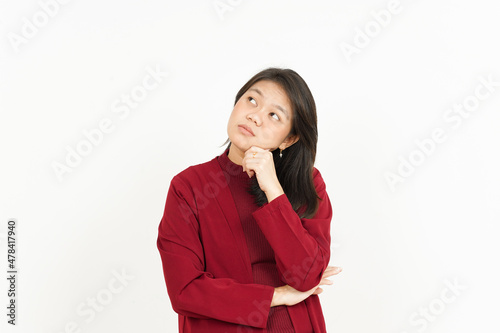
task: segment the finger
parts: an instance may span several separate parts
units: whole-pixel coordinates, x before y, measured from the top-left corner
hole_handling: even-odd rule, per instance
[[[325,268],[324,275],[325,276],[330,276],[338,274],[342,271],[342,268],[340,267],[328,266],[326,270]]]
[[[333,281],[326,279],[322,279],[320,283],[320,285],[332,285],[333,283]]]
[[[256,153],[263,152],[267,150],[269,150],[270,149],[266,149],[256,146],[251,146],[245,153],[251,154],[249,155],[251,156],[254,152]]]
[[[261,157],[261,155],[257,152],[248,152],[245,156],[244,158],[247,164],[250,163],[254,163],[258,161]]]
[[[323,278],[320,282],[316,287],[318,287],[322,285],[332,285],[333,283],[333,281]]]
[[[248,153],[251,158],[253,155],[253,153],[257,153],[256,155],[261,152],[270,152],[270,149],[272,148],[262,148],[257,146],[253,146],[249,148],[245,153],[246,154]]]
[[[330,278],[335,275],[337,275],[331,272],[330,273],[326,272],[322,275],[322,279]]]
[[[334,269],[341,268],[339,266],[328,266],[329,269]]]
[[[268,150],[270,149],[262,148],[257,146],[253,146],[248,150],[253,149],[253,151],[258,151],[256,152]]]
[[[255,152],[256,154],[257,152],[254,148],[254,146],[253,146],[250,148],[246,151],[245,151],[244,155],[244,159],[249,159],[253,158]]]
[[[317,295],[323,292],[324,291],[323,289],[318,287],[312,294],[315,295]]]
[[[254,158],[252,154],[248,155],[250,156],[245,156],[242,161],[242,164],[243,172],[247,172],[252,170],[255,167],[257,158]]]
[[[323,274],[323,277],[329,277],[337,274],[336,273],[336,272],[332,270],[325,270]]]
[[[254,171],[255,173],[256,169],[261,169],[261,163],[259,158],[250,158],[245,164],[245,171]]]

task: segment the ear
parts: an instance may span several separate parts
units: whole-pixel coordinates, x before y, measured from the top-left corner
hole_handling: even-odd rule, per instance
[[[289,147],[295,143],[299,140],[299,137],[296,135],[295,135],[287,137],[280,145],[279,148],[283,150]]]

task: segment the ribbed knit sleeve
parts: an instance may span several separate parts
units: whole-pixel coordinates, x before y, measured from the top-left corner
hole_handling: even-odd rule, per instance
[[[307,291],[319,284],[330,259],[330,226],[333,215],[333,210],[327,193],[325,184],[319,171],[314,168],[314,182],[317,193],[320,198],[318,210],[314,217],[308,219],[299,217],[292,207],[286,195],[283,194],[256,210],[252,215],[256,221],[275,253],[277,266],[283,280],[292,287],[300,291]]]

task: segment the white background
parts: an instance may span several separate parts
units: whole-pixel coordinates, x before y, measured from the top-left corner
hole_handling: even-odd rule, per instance
[[[7,281],[1,278],[1,332],[63,332],[72,321],[83,332],[177,332],[177,315],[170,306],[155,240],[171,177],[191,165],[205,162],[222,153],[227,123],[237,91],[253,74],[269,66],[290,67],[307,81],[317,101],[319,138],[316,166],[323,174],[334,209],[331,264],[344,267],[320,297],[329,332],[495,332],[499,330],[498,242],[500,167],[499,150],[500,62],[498,5],[491,1],[428,1],[402,0],[386,26],[380,28],[373,15],[388,7],[389,1],[223,1],[232,9],[218,13],[212,1],[69,1],[44,23],[39,1],[1,1],[0,16],[0,168],[0,239],[2,276],[6,275],[6,226],[9,218],[18,219],[18,326],[6,325]],[[82,131],[94,130],[105,117],[115,126],[60,182],[53,168],[54,162],[66,164],[67,147],[74,149],[86,139]],[[169,73],[125,118],[113,112],[113,104],[141,85],[149,67]],[[475,90],[488,75],[497,85],[455,129],[444,117],[452,105],[474,100]],[[392,191],[385,174],[394,173],[409,155],[425,157]],[[445,131],[446,139],[425,156],[414,141],[430,139],[435,128]],[[108,284],[114,282],[114,272],[124,272],[131,277],[118,293],[110,293]],[[16,47],[12,36],[22,37],[23,28],[38,17],[38,30]],[[88,300],[113,295],[90,319]],[[341,49],[342,42],[354,46],[357,37],[358,52],[347,58]],[[372,29],[366,46],[359,36],[367,27]],[[448,284],[460,284],[454,294]]]

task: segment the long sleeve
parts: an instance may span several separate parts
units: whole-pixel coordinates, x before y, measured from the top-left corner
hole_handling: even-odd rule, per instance
[[[240,283],[232,278],[216,278],[209,272],[205,271],[205,251],[200,236],[200,227],[198,218],[197,203],[193,194],[193,189],[177,176],[172,179],[166,201],[164,214],[159,226],[157,244],[161,257],[166,284],[172,307],[178,314],[190,317],[205,319],[209,318],[227,322],[261,328],[265,328],[274,291],[273,287],[264,285]],[[224,256],[224,252],[219,255]]]
[[[320,198],[318,211],[313,218],[308,219],[299,217],[293,209],[285,193],[263,206],[252,214],[273,249],[278,269],[285,283],[300,291],[307,291],[319,284],[324,271],[329,263],[330,255],[330,226],[333,214],[332,207],[326,190],[326,186],[318,170],[313,180],[316,190]]]

